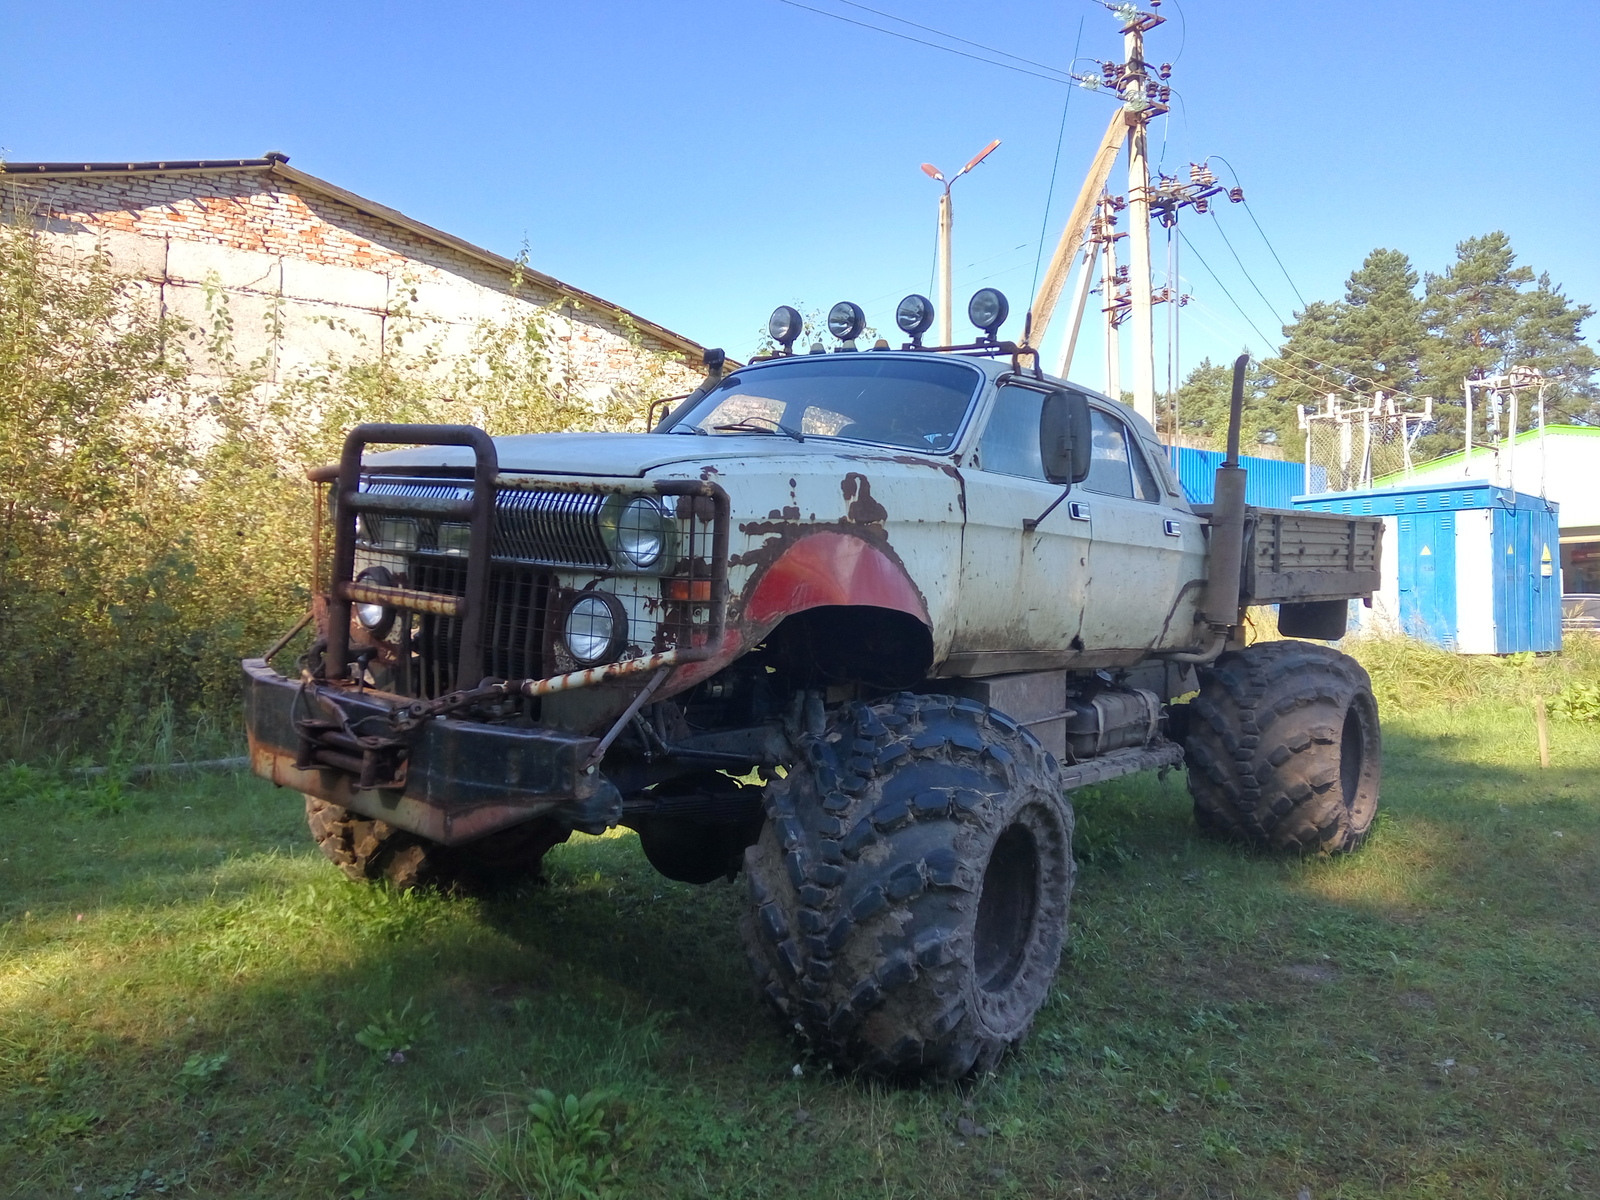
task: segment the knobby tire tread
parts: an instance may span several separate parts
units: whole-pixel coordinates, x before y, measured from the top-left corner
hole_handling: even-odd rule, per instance
[[[1288,640],[1256,644],[1221,656],[1213,666],[1202,671],[1200,693],[1190,703],[1184,743],[1190,791],[1197,825],[1208,834],[1270,849],[1298,853],[1334,853],[1355,850],[1369,835],[1377,809],[1381,748],[1376,705],[1367,672],[1355,660],[1329,647],[1305,641]],[[1347,718],[1357,722],[1360,757],[1353,782],[1342,752]]]
[[[1028,731],[984,705],[948,697],[901,694],[876,703],[855,703],[834,711],[822,736],[802,739],[799,761],[784,779],[766,787],[767,826],[745,856],[750,901],[742,932],[762,997],[820,1056],[838,1068],[903,1079],[952,1079],[992,1069],[1005,1051],[1025,1036],[1050,987],[1064,946],[1073,873],[1071,806],[1061,794],[1059,766]],[[1041,890],[1013,983],[996,991],[975,986],[973,933],[985,865],[1000,833],[1018,824],[1027,829],[1037,850]]]

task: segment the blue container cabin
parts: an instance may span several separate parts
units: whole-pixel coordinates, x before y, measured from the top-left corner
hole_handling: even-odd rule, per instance
[[[1480,481],[1416,483],[1388,488],[1296,497],[1292,506],[1323,512],[1381,516],[1385,521],[1381,590],[1362,623],[1397,630],[1460,653],[1502,654],[1558,651],[1561,645],[1558,508],[1555,503]]]

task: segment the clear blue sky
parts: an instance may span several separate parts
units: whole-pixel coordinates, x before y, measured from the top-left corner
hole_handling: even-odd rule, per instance
[[[962,330],[966,294],[986,283],[1008,291],[1020,334],[1067,89],[767,0],[441,4],[395,3],[23,4],[7,0],[0,12],[8,67],[0,81],[0,152],[13,161],[241,157],[281,148],[301,168],[497,251],[512,253],[526,240],[534,266],[737,356],[749,353],[774,304],[855,299],[886,329],[899,295],[929,288],[937,187],[917,170],[926,159],[950,171],[995,136],[1005,145],[956,188],[956,296]],[[1337,298],[1346,274],[1375,246],[1402,248],[1421,270],[1444,268],[1458,239],[1504,228],[1522,260],[1600,308],[1600,157],[1596,153],[1600,5],[1542,0],[1285,0],[1281,3],[1166,0],[1168,23],[1148,37],[1148,58],[1173,60],[1182,104],[1151,130],[1169,171],[1211,153],[1227,157],[1304,297]],[[1066,64],[1082,24],[1082,56],[1120,57],[1116,20],[1092,0],[870,1],[873,7],[1043,62]],[[1255,323],[1272,336],[1297,302],[1243,210],[1224,204],[1214,217],[1188,217],[1186,233]],[[1192,255],[1184,261],[1183,365],[1264,345]],[[1046,240],[1052,246],[1112,102],[1073,91]],[[1099,382],[1098,338],[1090,336],[1075,376]],[[1260,299],[1219,238],[1220,222],[1269,301]],[[833,0],[806,3],[883,26],[893,23]]]

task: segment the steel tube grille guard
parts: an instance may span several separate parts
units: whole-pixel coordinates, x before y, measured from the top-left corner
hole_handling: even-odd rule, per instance
[[[551,677],[554,610],[564,590],[558,570],[615,579],[626,595],[656,594],[662,625],[648,660],[658,666],[699,661],[719,652],[725,636],[729,515],[727,494],[713,481],[678,480],[632,483],[532,480],[500,477],[494,443],[474,426],[358,426],[347,439],[336,490],[333,577],[330,585],[327,678],[349,680],[351,602],[380,592],[353,579],[358,546],[404,561],[406,587],[380,590],[399,613],[400,643],[393,686],[404,695],[433,699],[489,678],[522,682],[527,696],[580,687],[638,670],[645,659],[625,659]],[[609,496],[656,495],[680,531],[676,570],[663,577],[615,559],[602,532],[601,515]],[[475,449],[473,481],[377,474],[362,479],[361,452],[370,444],[465,445]],[[357,519],[359,511],[405,522],[409,541],[404,547],[375,544]],[[657,580],[668,581],[689,600],[672,604]],[[459,514],[470,515],[470,541],[461,545]]]

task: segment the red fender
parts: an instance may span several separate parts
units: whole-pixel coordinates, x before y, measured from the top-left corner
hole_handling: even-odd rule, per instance
[[[878,548],[861,539],[829,530],[803,537],[781,555],[761,577],[745,606],[744,616],[750,625],[764,628],[793,613],[818,606],[839,605],[874,606],[902,611],[931,626],[924,601],[902,567]]]

